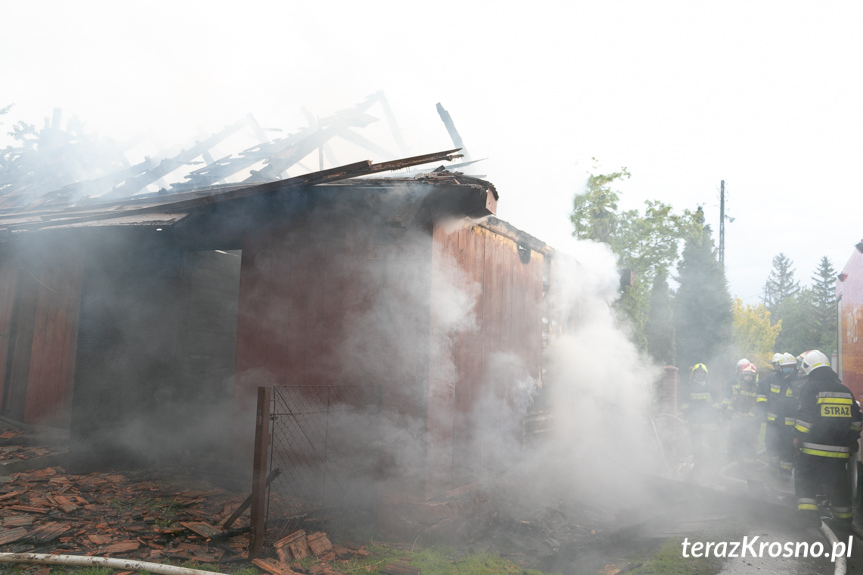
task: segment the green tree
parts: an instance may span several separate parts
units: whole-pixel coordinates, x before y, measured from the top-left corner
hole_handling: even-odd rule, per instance
[[[733,317],[732,306],[724,270],[717,260],[709,226],[705,226],[701,234],[688,239],[678,268],[680,285],[675,298],[674,321],[676,336],[676,356],[678,368],[686,369],[699,362],[710,364],[734,364],[731,350]]]
[[[622,178],[627,179],[631,176],[624,166],[620,171],[609,174],[590,174],[584,192],[575,196],[574,201],[574,208],[570,218],[574,227],[573,236],[583,239],[589,239],[610,244],[617,228],[619,193],[611,188],[611,184]]]
[[[828,354],[837,348],[837,304],[835,292],[836,272],[827,256],[821,258],[818,268],[812,278],[812,304],[814,308],[814,321],[817,331],[820,335],[816,348]]]
[[[764,286],[762,300],[766,307],[775,317],[779,306],[784,299],[795,294],[799,291],[799,283],[794,277],[793,262],[782,253],[773,258],[772,265],[772,269]],[[781,319],[780,316],[775,319]]]
[[[637,210],[619,210],[620,193],[612,188],[614,183],[631,176],[625,167],[618,171],[608,174],[590,174],[584,192],[575,196],[571,216],[574,237],[606,243],[618,257],[620,268],[634,270],[634,286],[625,286],[615,307],[628,318],[633,328],[633,339],[644,350],[647,346],[646,325],[648,318],[650,288],[658,271],[667,270],[677,262],[680,249],[680,243],[690,235],[700,233],[701,225],[696,223],[692,213],[688,209],[679,214],[675,213],[670,205],[654,200],[646,200],[644,213]]]
[[[812,289],[803,288],[796,293],[786,297],[778,304],[776,313],[781,319],[782,329],[777,338],[774,349],[779,352],[789,352],[796,355],[806,350],[818,348],[820,336],[815,320],[816,316]]]
[[[781,322],[771,323],[770,313],[763,303],[756,306],[744,305],[741,299],[735,298],[733,308],[733,329],[737,357],[746,357],[760,368],[766,367],[771,361],[777,337],[783,327]]]
[[[809,349],[819,349],[829,355],[837,346],[837,316],[835,292],[835,283],[836,273],[827,256],[822,258],[812,278],[812,285],[784,298],[776,307],[776,315],[782,320],[782,330],[776,342],[777,351],[789,351],[796,354]]]
[[[671,293],[667,279],[667,272],[661,267],[656,274],[650,294],[648,318],[646,326],[647,346],[648,353],[656,360],[667,365],[673,365],[675,357],[675,341]]]

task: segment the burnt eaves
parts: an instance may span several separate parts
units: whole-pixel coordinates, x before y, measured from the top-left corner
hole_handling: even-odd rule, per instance
[[[236,185],[165,195],[153,194],[133,199],[126,199],[112,202],[33,211],[0,213],[0,232],[12,232],[31,231],[53,227],[101,221],[109,222],[121,218],[127,219],[157,213],[187,213],[206,206],[245,198],[305,189],[315,185],[371,175],[428,163],[458,158],[457,149],[375,164],[365,161],[311,173],[287,179],[253,185]]]

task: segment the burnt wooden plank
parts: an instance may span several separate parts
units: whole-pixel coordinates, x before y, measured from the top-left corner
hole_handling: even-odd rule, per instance
[[[57,522],[49,522],[38,527],[28,534],[28,539],[32,539],[37,544],[42,544],[47,543],[56,539],[71,528],[68,524]]]
[[[33,522],[33,516],[27,515],[17,515],[3,518],[3,526],[7,528],[22,527],[29,527]]]
[[[18,278],[18,269],[9,263],[0,265],[0,409],[5,410],[4,399],[6,395],[6,380],[8,355],[10,347],[9,343],[11,335],[13,314],[16,301]]]
[[[34,323],[36,311],[38,288],[38,284],[33,274],[28,271],[19,276],[18,294],[14,322],[14,341],[4,399],[4,408],[9,416],[20,420],[24,420],[27,386],[27,381],[29,377],[30,361],[33,339]]]
[[[220,529],[203,521],[199,522],[187,522],[181,521],[180,524],[204,538],[208,539],[223,533]]]
[[[0,531],[0,545],[6,545],[22,539],[28,536],[28,530],[22,526],[10,530]]]

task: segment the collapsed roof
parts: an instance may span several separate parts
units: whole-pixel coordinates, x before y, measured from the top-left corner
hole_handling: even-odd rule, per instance
[[[270,141],[251,115],[175,154],[157,161],[149,159],[131,166],[119,147],[85,134],[77,122],[69,121],[67,131],[61,130],[58,110],[49,126],[37,132],[31,128],[19,148],[6,148],[0,158],[0,233],[6,234],[60,227],[106,225],[172,225],[197,208],[252,196],[265,195],[447,161],[461,157],[456,149],[377,163],[363,161],[284,178],[290,168],[301,165],[302,160],[317,150],[321,167],[325,155],[334,163],[328,142],[337,137],[359,146],[375,154],[392,157],[390,153],[355,131],[377,120],[367,113],[372,104],[379,103],[387,116],[397,147],[403,151],[404,146],[382,93],[377,93],[354,107],[320,119],[310,117],[309,126],[285,137]],[[456,172],[447,172],[442,166],[431,172],[423,172],[402,180],[452,183],[487,192],[487,213],[466,215],[476,217],[493,212],[498,193],[490,183]],[[213,159],[211,149],[244,128],[252,131],[261,143],[235,154]],[[178,181],[168,184],[165,179],[186,169],[187,173]],[[203,167],[188,171],[189,167],[201,163]]]

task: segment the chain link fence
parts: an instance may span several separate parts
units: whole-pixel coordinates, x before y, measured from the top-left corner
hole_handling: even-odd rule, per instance
[[[319,522],[334,515],[367,511],[374,507],[377,478],[380,472],[378,460],[378,417],[380,413],[380,386],[285,386],[270,388],[267,393],[266,420],[258,426],[258,435],[266,434],[266,438],[256,438],[256,450],[267,450],[264,454],[256,453],[257,475],[266,474],[262,509],[252,509],[253,515],[264,513],[258,521],[264,533],[254,535],[260,545],[274,542],[310,522]]]

